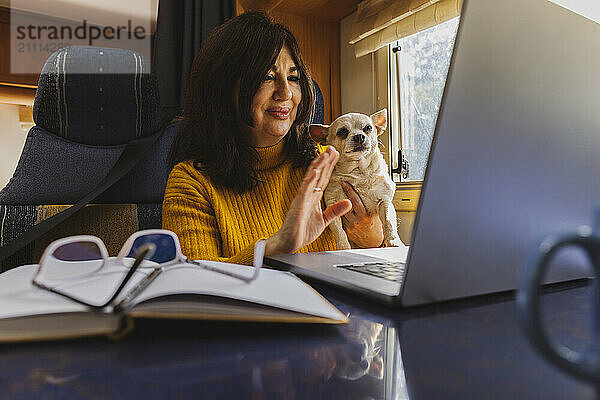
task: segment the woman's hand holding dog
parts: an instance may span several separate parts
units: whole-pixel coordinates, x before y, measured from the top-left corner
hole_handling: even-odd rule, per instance
[[[384,240],[383,227],[381,221],[377,213],[369,214],[361,198],[351,185],[347,182],[343,181],[341,186],[345,194],[352,203],[352,210],[342,217],[343,226],[350,241],[359,247],[365,248],[380,247]]]
[[[328,207],[323,211],[321,207],[321,201],[324,189],[327,185],[334,167],[339,157],[339,153],[334,148],[330,146],[311,163],[304,178],[297,194],[291,204],[281,229],[266,240],[265,254],[291,253],[296,251],[315,240],[335,218],[340,217],[350,211],[352,207],[351,201],[347,199],[341,200]]]

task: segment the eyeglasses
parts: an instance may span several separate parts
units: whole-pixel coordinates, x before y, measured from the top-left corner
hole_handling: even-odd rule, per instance
[[[32,280],[32,284],[44,290],[49,291],[96,310],[103,310],[110,306],[113,311],[123,308],[149,285],[164,269],[182,264],[192,264],[203,269],[230,276],[248,283],[256,279],[263,264],[265,241],[260,239],[255,246],[253,268],[248,275],[233,272],[205,263],[188,259],[183,255],[177,235],[169,230],[151,229],[136,232],[128,238],[116,258],[110,258],[105,245],[100,238],[88,235],[73,236],[54,241],[45,250],[41,258],[38,269]],[[112,304],[127,286],[129,290],[117,305]],[[149,273],[135,273],[152,269]],[[124,269],[128,270],[123,277]]]

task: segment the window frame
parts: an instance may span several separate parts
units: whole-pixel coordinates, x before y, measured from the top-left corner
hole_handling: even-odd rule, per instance
[[[383,73],[385,69],[386,92],[387,90],[385,105],[377,109],[385,107],[388,109],[388,125],[387,140],[385,142],[389,172],[396,185],[396,189],[421,189],[424,180],[404,181],[395,179],[398,173],[391,170],[397,170],[401,161],[398,156],[399,150],[402,149],[402,141],[401,124],[402,112],[400,102],[400,79],[397,58],[397,54],[392,50],[396,47],[400,47],[400,38],[379,49],[375,54],[383,54],[379,57],[383,60],[383,55],[385,52],[385,63],[376,64],[376,68],[378,81],[383,79]],[[432,28],[432,26],[415,33],[416,34]],[[378,101],[380,97],[380,87],[378,84]],[[460,15],[456,17],[460,24]],[[439,23],[442,24],[450,20]],[[396,58],[392,61],[392,57]]]

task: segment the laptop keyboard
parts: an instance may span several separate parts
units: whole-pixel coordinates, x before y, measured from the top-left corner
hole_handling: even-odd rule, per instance
[[[400,282],[402,281],[405,267],[405,262],[387,262],[369,262],[346,264],[337,264],[333,267],[342,268],[378,277],[391,281]]]

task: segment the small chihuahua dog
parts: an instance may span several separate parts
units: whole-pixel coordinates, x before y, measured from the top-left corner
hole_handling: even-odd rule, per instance
[[[383,355],[381,349],[385,349],[386,344],[382,334],[383,325],[363,319],[351,318],[347,327],[343,330],[345,340],[341,346],[337,346],[332,349],[336,358],[336,366],[334,371],[335,375],[342,379],[349,380],[357,380],[367,375],[379,380],[383,379],[384,371],[384,364]]]
[[[382,134],[387,127],[387,109],[383,109],[370,116],[358,113],[350,113],[340,116],[330,125],[311,125],[309,129],[313,139],[322,144],[331,145],[339,151],[340,155],[324,193],[325,204],[330,205],[346,197],[341,186],[341,182],[345,181],[351,184],[362,200],[368,213],[377,213],[383,225],[384,246],[402,246],[397,230],[396,212],[392,202],[395,189],[395,185],[388,173],[387,165],[378,147],[378,136]],[[337,250],[351,248],[340,218],[336,218],[330,225],[336,241]]]

